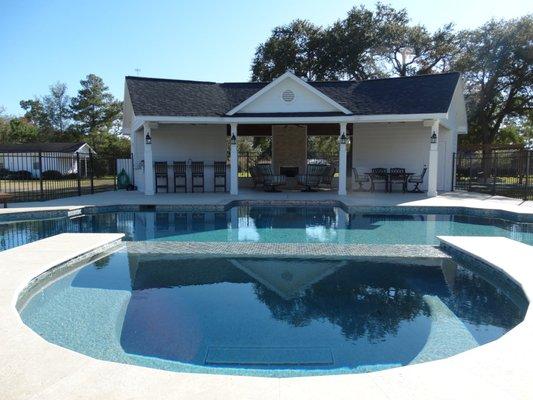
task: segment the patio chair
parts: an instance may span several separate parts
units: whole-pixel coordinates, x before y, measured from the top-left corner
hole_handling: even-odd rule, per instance
[[[263,176],[258,173],[257,168],[256,166],[252,166],[250,169],[250,173],[253,183],[253,187],[255,188],[259,185],[263,185],[264,181]]]
[[[387,191],[388,187],[388,176],[387,169],[385,168],[372,168],[371,172],[369,175],[371,186],[370,190],[375,192],[375,187],[376,183],[383,183],[385,186],[385,191]]]
[[[328,165],[312,164],[308,164],[306,169],[306,173],[296,177],[299,185],[304,186],[303,191],[307,191],[309,192],[318,189],[326,170],[330,167]]]
[[[226,190],[227,185],[226,180],[226,173],[227,165],[225,161],[215,161],[214,164],[214,175],[213,179],[214,185],[214,192],[216,192],[217,188],[221,188],[224,193]],[[222,181],[221,183],[217,183],[218,181]]]
[[[6,208],[7,208],[7,204],[13,197],[10,193],[0,192],[0,203],[3,203],[3,207]]]
[[[205,191],[204,184],[204,163],[200,161],[200,162],[193,161],[191,164],[191,192],[195,192],[195,188],[200,188],[202,193]]]
[[[332,165],[330,165],[326,167],[328,168],[324,168],[324,173],[321,180],[320,184],[329,187],[329,189],[332,189],[333,180],[336,170],[336,168]]]
[[[187,167],[185,161],[177,162],[179,161],[174,161],[173,165],[174,177],[174,192],[177,192],[177,188],[183,189],[186,194],[187,190]]]
[[[401,184],[402,186],[402,191],[406,193],[407,187],[407,178],[408,176],[405,171],[405,168],[390,168],[389,173],[389,191],[392,192],[392,185],[396,183],[397,184]]]
[[[367,175],[360,175],[355,167],[353,168],[352,169],[354,178],[354,182],[359,185],[357,189],[354,190],[359,191],[364,191],[363,186],[364,183],[366,183],[370,182],[370,177]]]
[[[274,192],[279,191],[277,188],[282,185],[286,185],[286,177],[282,175],[273,175],[272,168],[270,164],[257,164],[255,167],[256,174],[261,177],[265,191],[270,191]]]
[[[427,167],[425,164],[420,175],[413,175],[409,177],[407,181],[408,183],[412,183],[415,185],[411,192],[416,193],[421,193],[423,192],[419,189],[419,185],[423,183],[425,175],[427,171]]]
[[[154,162],[155,184],[155,192],[158,193],[160,189],[165,189],[168,194],[168,167],[167,162]],[[163,184],[159,184],[162,180]]]

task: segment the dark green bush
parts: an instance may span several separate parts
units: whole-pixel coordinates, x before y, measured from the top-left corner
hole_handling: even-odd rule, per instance
[[[13,171],[8,174],[8,179],[15,180],[29,180],[33,179],[32,174],[31,172],[24,170],[20,170],[22,171]]]
[[[42,172],[42,178],[45,180],[54,180],[61,179],[63,178],[63,174],[60,172],[56,170],[47,170]]]

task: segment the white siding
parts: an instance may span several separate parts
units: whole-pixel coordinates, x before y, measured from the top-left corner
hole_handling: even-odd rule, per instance
[[[154,162],[167,162],[169,165],[169,189],[173,192],[173,173],[170,165],[175,161],[203,161],[205,165],[205,192],[213,191],[213,170],[212,166],[215,161],[226,161],[227,157],[226,125],[165,125],[161,124],[158,128],[152,130],[152,150]],[[229,167],[227,173],[227,182],[229,185]],[[138,184],[137,174],[136,177],[136,185],[141,189]],[[190,176],[187,183],[190,185]],[[141,138],[142,142],[144,145],[144,138]]]
[[[369,172],[371,168],[382,167],[386,168],[399,167],[405,168],[409,172],[419,174],[429,161],[430,127],[424,127],[420,121],[415,123],[367,124],[355,124],[355,142],[353,158],[353,165],[357,168],[359,173]],[[450,132],[441,127],[439,138],[439,158],[439,171],[438,190],[449,190],[451,182],[451,157],[453,144],[450,142],[451,138]],[[427,185],[427,174],[422,188],[425,189]]]
[[[285,112],[338,112],[339,110],[306,88],[291,79],[286,79],[281,82],[237,112],[237,116],[240,113],[262,113]],[[290,90],[294,92],[295,96],[293,102],[286,102],[280,97],[285,90]]]

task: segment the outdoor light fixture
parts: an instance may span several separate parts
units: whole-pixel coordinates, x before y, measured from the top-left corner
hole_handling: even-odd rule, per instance
[[[433,144],[437,143],[437,135],[434,131],[431,136],[431,143]]]
[[[152,143],[152,139],[149,133],[147,133],[145,138],[146,144],[150,144]]]
[[[230,140],[232,145],[236,145],[237,143],[237,139],[235,135],[233,134],[232,133],[231,138]]]
[[[342,144],[346,144],[347,142],[347,138],[346,134],[343,133],[340,137],[339,139],[339,143]]]

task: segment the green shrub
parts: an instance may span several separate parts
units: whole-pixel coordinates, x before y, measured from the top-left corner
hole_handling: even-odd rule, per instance
[[[42,178],[45,180],[54,180],[61,179],[63,178],[63,174],[60,172],[56,170],[47,170],[42,172]]]

